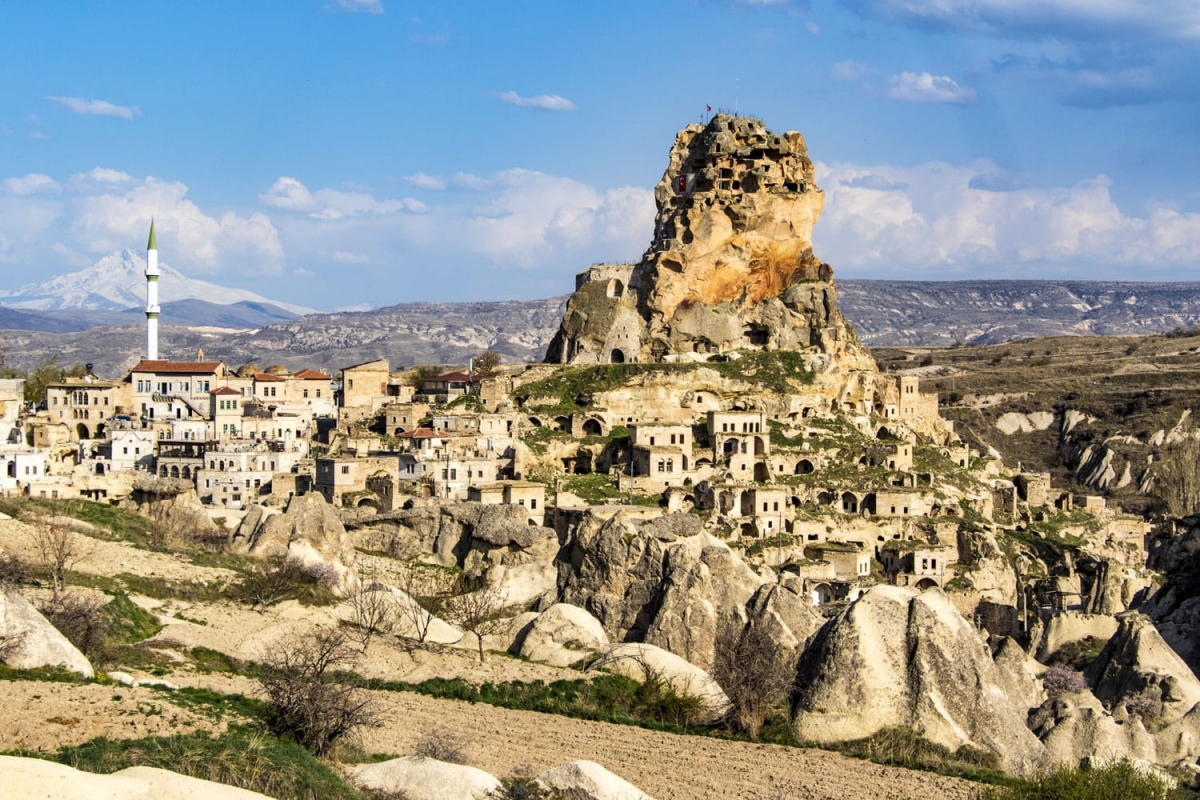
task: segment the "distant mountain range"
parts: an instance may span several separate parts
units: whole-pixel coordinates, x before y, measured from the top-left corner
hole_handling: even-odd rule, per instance
[[[139,253],[127,249],[106,255],[86,269],[23,286],[17,289],[0,291],[0,305],[19,309],[45,311],[54,310],[121,310],[144,306],[146,294],[146,259]],[[188,277],[167,264],[160,261],[159,300],[163,304],[188,300],[199,300],[215,305],[230,305],[240,303],[263,304],[279,307],[295,316],[314,313],[314,309],[268,299],[250,291],[230,288]]]
[[[200,347],[208,357],[231,363],[331,369],[386,356],[395,367],[420,363],[460,364],[485,349],[495,349],[509,364],[540,360],[560,321],[567,296],[540,300],[455,303],[407,303],[365,312],[294,314],[299,308],[256,298],[226,304],[211,300],[188,299],[163,304],[160,352],[173,359],[193,358]],[[838,280],[840,307],[868,346],[947,346],[955,343],[980,344],[1055,335],[1146,334],[1200,326],[1200,283],[1140,283],[1060,281],[991,281],[921,282]],[[47,310],[0,308],[0,343],[11,366],[29,367],[55,354],[63,364],[94,362],[98,374],[116,377],[135,362],[145,347],[140,295],[133,309]],[[144,282],[135,254],[124,253],[121,270],[136,269],[136,279]],[[24,295],[28,301],[54,294],[48,290],[28,288]],[[172,270],[172,278],[162,281],[164,293],[172,281],[189,281]],[[107,289],[89,293],[93,296],[121,297]],[[235,298],[237,290],[222,290],[218,298]],[[192,280],[189,285],[215,286]]]

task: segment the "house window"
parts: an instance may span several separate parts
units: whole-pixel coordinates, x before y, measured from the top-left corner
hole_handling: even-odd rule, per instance
[[[351,468],[347,465],[343,465],[341,468],[341,474],[349,474]]]
[[[302,394],[303,398],[307,398],[309,397],[309,393],[307,387],[305,390],[304,388]]]
[[[535,499],[531,499],[530,502],[530,508],[536,510],[537,506],[537,500]]]

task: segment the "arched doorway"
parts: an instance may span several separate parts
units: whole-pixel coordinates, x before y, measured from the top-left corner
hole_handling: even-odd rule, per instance
[[[99,476],[103,476],[105,474],[104,467],[103,463],[97,463],[95,466],[95,475]]]
[[[820,583],[813,587],[811,591],[812,602],[815,607],[833,601],[833,591],[830,585],[826,583]]]
[[[762,437],[755,436],[754,439],[754,455],[760,457],[765,455],[765,443]]]
[[[754,467],[754,480],[757,482],[766,482],[769,478],[769,470],[768,465],[764,462],[757,462]]]
[[[610,359],[611,363],[625,363],[626,358],[625,355],[621,349],[614,348],[611,352]]]
[[[800,475],[805,475],[813,473],[815,470],[813,463],[807,459],[801,459],[796,465],[795,470],[795,474]]]
[[[170,467],[170,477],[175,478],[179,478],[180,476],[179,468],[176,464]]]
[[[89,434],[89,430],[86,424],[82,423],[79,423],[76,430],[77,436],[80,440],[85,440],[91,438]]]
[[[844,492],[841,497],[842,512],[852,514],[858,512],[858,501],[856,496],[850,492]]]
[[[583,431],[585,435],[603,436],[603,427],[601,422],[596,419],[592,418],[586,420],[583,425]]]
[[[571,419],[567,416],[560,416],[555,418],[554,423],[555,430],[569,433],[571,429]]]
[[[938,585],[934,579],[928,577],[921,579],[915,586],[916,591],[925,591],[932,588],[936,588]]]

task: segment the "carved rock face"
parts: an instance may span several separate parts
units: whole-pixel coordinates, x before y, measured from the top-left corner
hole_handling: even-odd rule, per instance
[[[669,164],[655,191],[658,210],[653,241],[638,265],[596,265],[580,275],[560,329],[547,354],[547,362],[605,363],[627,361],[654,361],[687,353],[703,356],[743,349],[813,350],[838,359],[847,355],[852,369],[875,367],[838,311],[832,269],[813,254],[811,236],[824,204],[824,194],[814,183],[814,169],[800,133],[771,134],[759,121],[718,114],[706,125],[691,125],[679,133],[671,150]]]

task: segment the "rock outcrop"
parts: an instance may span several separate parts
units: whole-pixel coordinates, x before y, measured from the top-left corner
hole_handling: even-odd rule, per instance
[[[538,775],[537,781],[551,790],[557,790],[579,800],[654,800],[638,788],[593,761],[579,760],[548,770]]]
[[[1011,676],[1002,674],[978,632],[956,611],[945,595],[935,588],[919,594],[899,587],[879,586],[872,588],[822,628],[800,659],[793,710],[793,726],[799,739],[832,742],[864,738],[890,726],[907,726],[923,737],[954,750],[966,745],[995,753],[1008,770],[1027,775],[1041,764],[1045,751],[1026,726],[1026,706],[1006,693],[1004,686]]]
[[[19,669],[29,669],[42,667],[61,667],[87,678],[93,678],[95,673],[88,659],[34,607],[20,595],[12,591],[2,591],[0,595],[0,661]]]
[[[609,644],[608,637],[599,621],[586,611],[576,606],[560,603],[551,606],[531,623],[522,640],[519,655],[530,660],[561,667],[569,666],[600,650]]]
[[[212,541],[222,538],[223,534],[212,521],[200,500],[191,481],[156,477],[140,477],[135,483],[129,496],[122,502],[123,506],[151,519],[164,531],[187,541]]]
[[[430,758],[408,756],[372,764],[363,764],[351,767],[347,771],[348,779],[359,786],[386,795],[393,794],[415,800],[482,800],[501,787],[500,781],[490,774],[474,767],[443,762]]]
[[[698,520],[692,515],[668,515],[681,524],[676,526],[661,522],[641,525],[621,513],[605,521],[589,513],[571,531],[559,561],[559,601],[582,607],[601,621],[611,641],[642,641],[670,651],[705,669],[711,665],[718,626],[725,622],[745,623],[746,606],[765,581],[718,539],[699,530]]]
[[[189,777],[165,770],[147,767],[132,767],[107,775],[94,774],[42,759],[0,756],[0,771],[4,776],[4,796],[18,798],[44,798],[48,800],[194,800],[199,797],[208,800],[270,800],[265,795],[222,784]]]
[[[706,125],[693,124],[680,131],[670,152],[670,162],[655,191],[657,211],[653,241],[637,265],[595,265],[581,274],[545,360],[552,363],[650,362],[685,353],[707,355],[742,349],[807,350],[819,361],[817,372],[834,360],[847,368],[874,369],[874,363],[840,313],[831,268],[812,253],[812,231],[824,206],[824,194],[814,183],[814,168],[801,133],[773,134],[758,120],[717,113]]]
[[[344,592],[352,588],[357,579],[353,571],[355,549],[335,509],[317,492],[291,497],[284,514],[260,514],[258,526],[250,530],[239,527],[234,539],[235,550],[266,558],[283,558],[303,571],[327,583],[336,591]]]
[[[717,682],[704,670],[678,656],[661,648],[643,643],[626,643],[613,646],[591,665],[591,669],[602,669],[621,674],[640,682],[653,678],[658,678],[670,684],[678,694],[699,697],[703,702],[707,712],[706,721],[715,721],[721,718],[731,705],[728,697]]]

